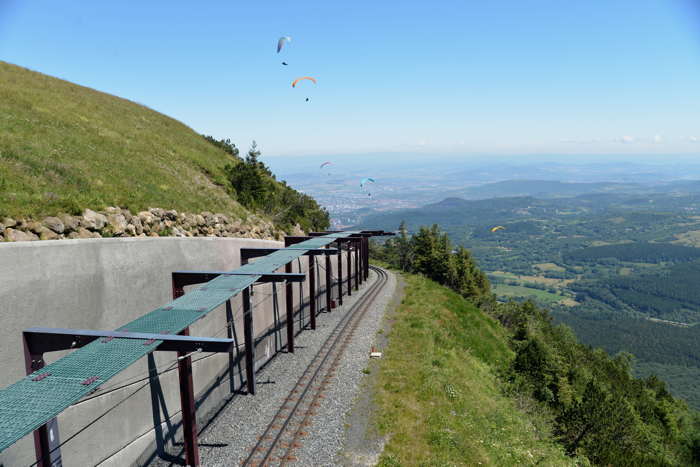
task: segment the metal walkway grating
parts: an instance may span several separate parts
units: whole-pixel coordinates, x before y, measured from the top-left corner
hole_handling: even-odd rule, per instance
[[[162,342],[115,338],[105,342],[99,339],[44,367],[0,391],[0,452],[20,439],[48,422],[70,406],[159,346]],[[119,328],[120,331],[168,334],[177,334],[258,280],[261,275],[221,275],[190,292]],[[338,238],[348,237],[357,232],[343,232],[315,238],[296,244],[292,248],[279,250],[235,270],[236,273],[271,273],[310,250],[327,246]]]

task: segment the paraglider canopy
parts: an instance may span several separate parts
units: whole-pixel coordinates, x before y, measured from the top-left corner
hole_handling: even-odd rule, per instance
[[[292,83],[292,88],[296,87],[296,84],[303,80],[309,80],[316,84],[317,82],[315,78],[307,76],[306,76],[295,79]]]
[[[368,182],[375,183],[375,181],[373,178],[367,177],[365,178],[363,178],[360,183],[360,187],[364,187],[364,185]]]
[[[498,225],[500,226],[496,226],[490,229],[491,232],[495,232],[499,230],[505,230],[505,228],[506,227]]]
[[[292,40],[292,38],[288,36],[284,36],[280,38],[279,39],[277,45],[277,53],[279,53],[282,49],[283,48],[285,43],[293,41]]]
[[[325,161],[327,162],[322,163],[319,168],[321,169],[328,165],[330,165],[333,163],[329,161]]]

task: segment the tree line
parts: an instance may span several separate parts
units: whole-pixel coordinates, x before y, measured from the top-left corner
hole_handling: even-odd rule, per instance
[[[620,353],[612,358],[605,350],[580,344],[569,326],[555,324],[548,311],[529,302],[498,303],[490,291],[489,282],[465,249],[453,249],[448,237],[437,226],[423,227],[414,235],[409,237],[403,222],[398,235],[381,245],[373,244],[372,256],[404,271],[422,274],[457,291],[499,322],[508,332],[508,342],[514,356],[501,367],[500,375],[505,391],[515,398],[534,400],[535,407],[551,422],[555,439],[562,444],[570,456],[584,456],[596,465],[700,465],[700,414],[689,408],[684,401],[674,398],[667,389],[666,384],[655,376],[634,378],[631,367],[632,354]]]
[[[614,258],[620,261],[657,263],[662,262],[675,262],[692,261],[700,258],[700,249],[692,247],[678,245],[666,243],[633,242],[631,243],[626,243],[588,247],[568,253],[564,257],[567,262],[591,261],[596,262],[605,258]]]
[[[373,243],[371,253],[374,258],[381,260],[400,270],[407,272],[422,274],[431,279],[454,290],[461,295],[476,302],[491,298],[490,284],[488,278],[479,268],[468,250],[461,246],[454,248],[447,234],[441,231],[435,223],[432,227],[421,227],[416,234],[409,236],[405,222],[401,222],[398,235],[385,241],[383,244]]]
[[[233,158],[224,168],[229,185],[227,188],[231,196],[247,209],[269,216],[281,229],[288,230],[297,224],[306,232],[324,230],[328,228],[330,223],[329,213],[323,208],[311,197],[295,190],[284,181],[278,181],[270,169],[259,158],[261,153],[254,140],[245,158],[239,157],[239,150],[230,139],[217,140],[210,136],[203,136],[207,141],[223,150]]]
[[[697,286],[700,276],[700,261],[678,264],[650,274],[640,274],[632,276],[615,276],[599,280],[575,282],[570,287],[577,295],[577,301],[584,301],[588,298],[599,300],[614,308],[621,309],[629,309],[665,319],[676,319],[697,321],[698,317],[697,308],[700,304],[700,290]]]

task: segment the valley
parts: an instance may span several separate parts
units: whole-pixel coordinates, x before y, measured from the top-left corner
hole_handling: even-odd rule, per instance
[[[575,196],[553,196],[539,198],[532,196],[505,197],[480,200],[466,200],[454,197],[420,208],[366,216],[359,227],[366,228],[396,229],[403,220],[409,232],[415,232],[419,226],[437,224],[448,233],[453,242],[469,249],[489,278],[499,301],[530,300],[550,310],[555,320],[570,326],[585,344],[602,347],[610,353],[628,352],[634,355],[634,372],[641,377],[654,374],[667,381],[672,391],[700,409],[700,288],[696,287],[700,280],[700,195],[693,191],[693,183],[684,183],[682,189],[645,193],[591,193]]]

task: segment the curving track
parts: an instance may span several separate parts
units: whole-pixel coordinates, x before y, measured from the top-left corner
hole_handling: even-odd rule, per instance
[[[297,458],[294,454],[295,449],[301,447],[301,440],[309,434],[307,430],[312,424],[311,419],[314,415],[325,390],[334,374],[339,362],[359,323],[387,281],[388,277],[386,271],[373,266],[369,267],[377,273],[377,278],[367,291],[346,313],[342,320],[338,323],[308,366],[247,457],[241,465],[253,467],[261,466],[284,465],[295,462]]]

